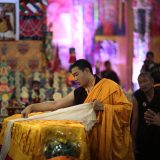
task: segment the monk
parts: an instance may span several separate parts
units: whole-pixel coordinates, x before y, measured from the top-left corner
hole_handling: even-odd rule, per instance
[[[61,108],[64,108],[79,104],[91,102],[96,112],[97,116],[98,123],[95,125],[90,133],[88,133],[91,153],[91,160],[131,160],[133,159],[131,139],[130,132],[130,119],[132,110],[132,106],[121,89],[119,85],[111,80],[107,79],[101,79],[95,75],[93,73],[91,65],[88,61],[84,59],[80,59],[75,62],[71,67],[71,71],[73,76],[75,80],[79,85],[79,87],[65,97],[61,99],[54,101],[32,104],[26,107],[22,112],[23,117],[28,117],[28,114],[32,112],[47,111],[54,111]]]

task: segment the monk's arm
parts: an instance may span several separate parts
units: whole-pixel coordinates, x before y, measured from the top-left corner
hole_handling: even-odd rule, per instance
[[[22,116],[24,117],[28,117],[28,114],[32,112],[37,112],[52,111],[62,108],[64,108],[74,105],[74,92],[72,92],[66,96],[65,97],[55,101],[47,101],[45,102],[32,104],[26,107],[22,112]]]

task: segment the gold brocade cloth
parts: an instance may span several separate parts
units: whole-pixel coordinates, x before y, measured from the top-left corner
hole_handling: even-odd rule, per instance
[[[43,154],[43,150],[45,145],[49,140],[59,138],[72,140],[78,142],[80,145],[80,154],[79,159],[82,160],[88,160],[90,159],[86,133],[84,125],[77,121],[61,120],[31,120],[27,121],[20,121],[14,122],[12,129],[11,136],[12,134],[11,144],[8,155],[14,160],[45,160],[45,158]],[[8,121],[12,119],[19,118],[22,116],[18,114],[12,116],[5,119],[4,118],[3,126],[2,130],[0,134],[0,144],[2,144],[5,131]]]

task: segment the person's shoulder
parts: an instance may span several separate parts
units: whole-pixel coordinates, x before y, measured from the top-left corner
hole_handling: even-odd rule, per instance
[[[101,73],[105,73],[106,71],[107,70],[102,70]]]
[[[142,90],[138,89],[134,92],[134,94],[138,94],[142,92]]]
[[[144,102],[146,98],[144,97],[146,97],[143,91],[139,89],[138,90],[134,92],[133,96],[136,100],[138,104],[142,104]]]
[[[96,74],[94,75],[95,79],[95,84],[96,84],[102,79],[97,75]]]
[[[114,73],[115,75],[116,73],[116,71],[112,70],[110,72]]]
[[[75,89],[74,92],[76,93],[81,92],[85,90],[83,87],[79,87]]]
[[[116,78],[118,78],[118,74],[115,72],[117,71],[111,70],[110,74],[112,74],[112,76],[116,76]]]
[[[154,62],[153,65],[153,69],[159,69],[160,67],[160,63],[158,63]]]
[[[122,90],[121,86],[117,84],[117,83],[112,80],[106,78],[102,78],[97,85],[97,87],[99,87],[100,88],[102,93],[105,93],[105,95],[110,95],[114,93],[120,93]]]
[[[120,89],[120,85],[118,84],[112,80],[107,78],[103,78],[98,82],[102,82],[103,81],[104,86],[108,87],[106,88],[111,88],[116,90],[119,89]]]
[[[143,95],[143,91],[139,89],[137,90],[133,93],[133,95],[136,99],[137,98],[141,97]]]
[[[158,93],[160,96],[160,86],[156,86],[154,89],[156,93]]]
[[[113,70],[111,72],[116,75],[117,75],[117,72]]]
[[[101,74],[102,76],[108,71],[105,70],[101,71]]]

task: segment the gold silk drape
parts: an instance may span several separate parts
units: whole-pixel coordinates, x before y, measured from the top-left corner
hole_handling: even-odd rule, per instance
[[[88,145],[86,133],[84,125],[77,121],[61,120],[30,120],[28,121],[20,121],[14,122],[11,133],[12,135],[11,143],[8,155],[11,159],[16,160],[45,160],[43,153],[44,146],[48,140],[61,138],[62,139],[67,139],[79,142],[80,146],[80,160],[89,160],[90,158],[87,144]],[[12,116],[5,119],[4,118],[3,126],[2,130],[0,134],[0,144],[2,144],[3,138],[8,121],[12,119],[20,118],[21,115],[17,114]]]

